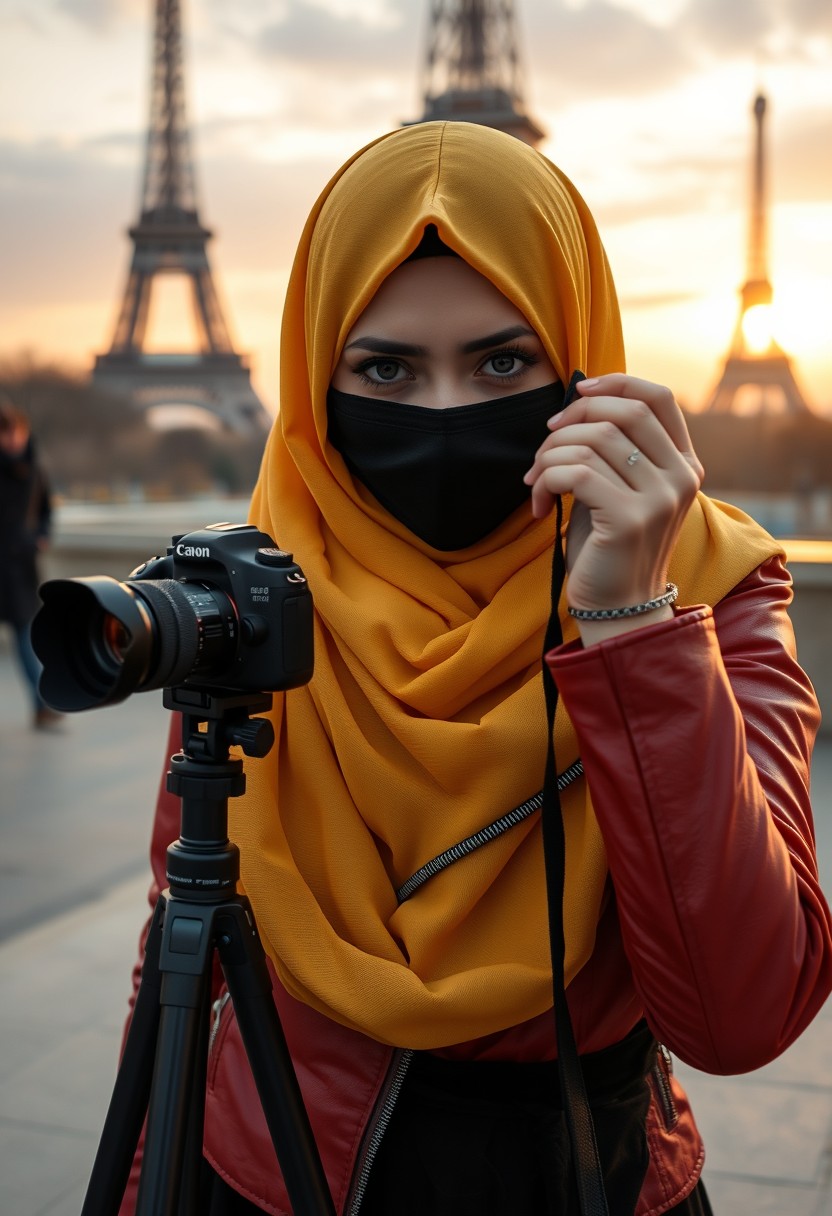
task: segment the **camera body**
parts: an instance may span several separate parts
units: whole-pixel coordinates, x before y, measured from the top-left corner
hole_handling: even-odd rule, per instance
[[[179,537],[174,537],[165,557],[149,559],[130,574],[129,582],[172,580],[179,584],[201,627],[199,631],[200,654],[214,638],[222,637],[228,662],[211,673],[199,671],[199,685],[247,691],[279,690],[308,682],[313,668],[312,598],[306,579],[291,554],[275,546],[271,538],[253,526],[218,523]],[[204,619],[205,593],[223,592],[229,603],[225,604],[213,593],[220,621]]]
[[[220,523],[174,538],[164,557],[153,557],[138,567],[124,583],[103,576],[45,582],[39,590],[43,604],[32,627],[33,645],[44,666],[40,690],[47,703],[65,713],[117,702],[134,691],[183,686],[213,690],[270,692],[300,686],[311,678],[314,662],[312,597],[305,577],[291,554],[277,547],[270,537],[253,526]]]

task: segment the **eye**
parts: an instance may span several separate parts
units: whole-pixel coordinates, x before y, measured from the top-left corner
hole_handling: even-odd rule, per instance
[[[490,364],[493,372],[499,375],[505,375],[517,370],[517,365],[519,361],[515,355],[504,352],[493,356],[488,360],[486,365]]]
[[[386,357],[367,360],[356,367],[355,372],[363,382],[375,385],[385,385],[399,382],[411,377],[407,369],[398,359]]]
[[[480,366],[478,373],[505,380],[513,378],[520,375],[529,367],[533,365],[538,361],[536,356],[527,351],[520,349],[510,349],[506,348],[492,353]]]

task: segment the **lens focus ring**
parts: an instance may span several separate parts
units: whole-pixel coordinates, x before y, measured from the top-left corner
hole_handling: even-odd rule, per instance
[[[172,580],[157,580],[144,582],[137,580],[128,584],[133,592],[146,601],[156,621],[158,636],[154,666],[142,688],[153,688],[174,686],[205,672],[224,667],[232,659],[237,639],[236,614],[233,603],[222,591],[202,585]]]

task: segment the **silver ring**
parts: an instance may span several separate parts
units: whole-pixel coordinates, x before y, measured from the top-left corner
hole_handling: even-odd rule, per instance
[[[640,451],[636,448],[627,458],[627,464],[630,466],[634,465],[639,459],[641,455]]]

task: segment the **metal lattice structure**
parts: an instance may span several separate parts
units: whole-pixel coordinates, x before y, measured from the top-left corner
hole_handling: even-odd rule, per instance
[[[96,359],[92,380],[100,386],[131,395],[146,406],[187,403],[201,406],[218,417],[225,426],[238,431],[263,431],[269,427],[270,417],[252,387],[247,362],[234,350],[212,276],[206,246],[213,233],[200,223],[197,209],[195,179],[186,113],[180,0],[156,0],[150,112],[139,221],[129,229],[134,251],[110,350]],[[150,355],[145,349],[153,286],[160,275],[182,275],[190,281],[193,318],[198,351]]]
[[[808,407],[797,384],[787,355],[771,336],[767,349],[757,353],[751,351],[745,338],[744,322],[747,314],[753,307],[772,304],[773,290],[768,271],[766,171],[764,122],[767,106],[766,98],[761,94],[755,98],[753,109],[755,132],[750,213],[747,278],[740,291],[740,308],[731,344],[721,377],[706,408],[710,411],[724,413],[732,410],[737,393],[748,386],[760,389],[760,408],[765,409],[773,397],[790,415],[806,412]]]
[[[428,40],[423,89],[424,112],[418,122],[437,120],[468,121],[500,129],[534,146],[539,144],[546,134],[527,112],[524,99],[514,9],[511,0],[433,0],[430,4]]]

